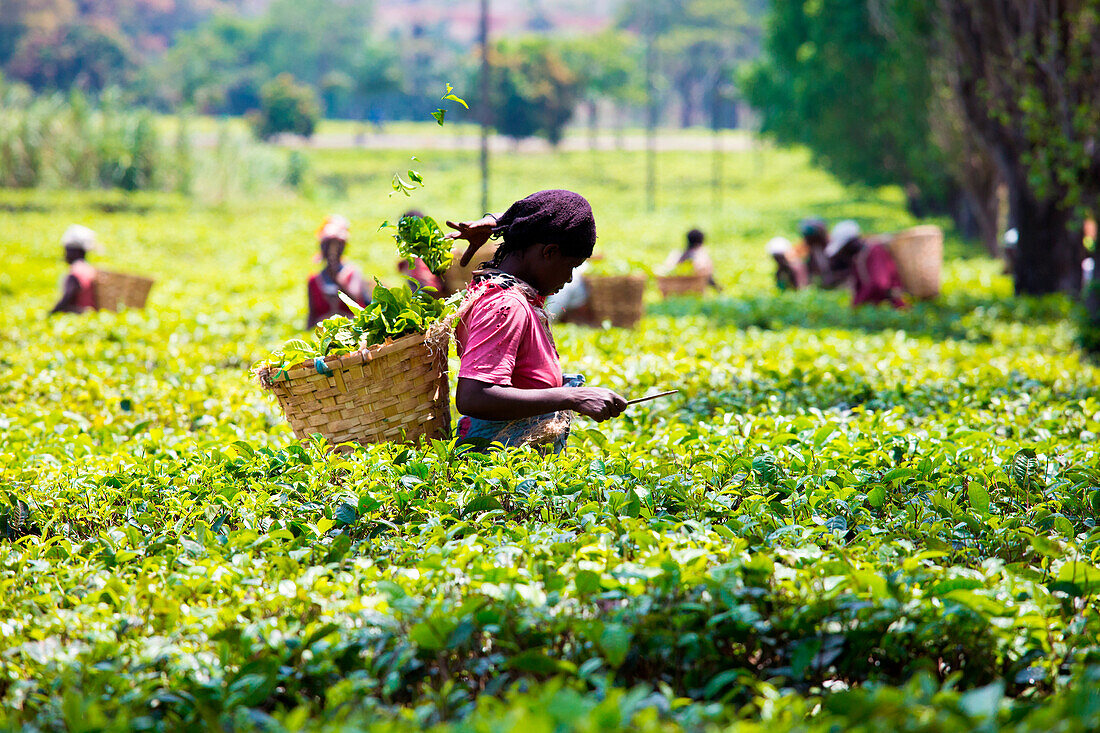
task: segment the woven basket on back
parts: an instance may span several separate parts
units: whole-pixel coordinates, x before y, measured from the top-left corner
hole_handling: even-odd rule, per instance
[[[124,307],[132,309],[144,308],[150,290],[154,281],[148,278],[129,274],[97,270],[94,283],[96,307],[101,310],[117,311]]]
[[[906,290],[918,299],[929,299],[938,296],[940,289],[940,283],[943,258],[943,232],[937,225],[925,225],[912,228],[899,233],[887,244],[896,263],[899,275]]]
[[[260,374],[261,382],[275,394],[296,436],[301,440],[312,434],[321,434],[332,445],[343,443],[413,442],[420,439],[448,438],[450,434],[450,412],[447,367],[447,342],[429,345],[424,334],[412,334],[388,343],[345,355],[326,357],[321,365],[306,361],[281,372]]]
[[[643,299],[645,284],[645,276],[636,274],[620,276],[585,276],[585,283],[589,292],[589,304],[594,320],[600,322],[608,320],[614,327],[631,328],[639,321],[644,312]]]
[[[690,295],[701,295],[705,293],[707,278],[703,275],[670,275],[666,276],[657,276],[658,287],[663,297]]]

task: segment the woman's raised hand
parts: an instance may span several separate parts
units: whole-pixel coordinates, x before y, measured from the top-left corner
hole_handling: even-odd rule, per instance
[[[600,422],[618,416],[627,408],[627,400],[610,389],[590,387],[581,387],[579,388],[569,388],[570,396],[573,403],[571,410]]]
[[[491,215],[487,215],[477,221],[459,222],[446,221],[447,226],[457,230],[446,235],[447,240],[457,240],[462,239],[468,241],[469,245],[458,262],[462,267],[466,267],[474,255],[488,240],[496,223],[496,218]]]

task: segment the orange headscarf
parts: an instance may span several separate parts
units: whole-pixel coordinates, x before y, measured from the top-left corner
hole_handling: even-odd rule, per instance
[[[340,215],[331,215],[324,220],[317,233],[318,241],[322,242],[328,239],[336,239],[347,242],[350,234],[350,223],[346,218]]]

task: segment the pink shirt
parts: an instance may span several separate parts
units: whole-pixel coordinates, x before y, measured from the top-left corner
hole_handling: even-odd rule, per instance
[[[907,303],[897,295],[903,287],[894,259],[885,245],[878,243],[871,243],[855,257],[853,271],[853,306],[868,303],[880,303],[888,300],[896,308],[905,308]]]
[[[95,290],[94,285],[97,273],[96,269],[84,260],[78,260],[71,265],[69,274],[77,279],[79,286],[74,305],[78,311],[95,310],[97,307]]]
[[[461,319],[455,333],[460,365],[458,376],[492,384],[524,389],[562,387],[562,374],[557,351],[548,328],[541,321],[533,305],[519,289],[514,288],[492,288],[480,296]]]

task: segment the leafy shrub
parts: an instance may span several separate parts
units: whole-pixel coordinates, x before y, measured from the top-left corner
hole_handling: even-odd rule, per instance
[[[298,82],[289,74],[284,73],[264,84],[261,89],[259,110],[251,117],[253,129],[258,138],[266,140],[280,133],[289,133],[307,137],[312,136],[321,115],[319,104],[312,88]]]

